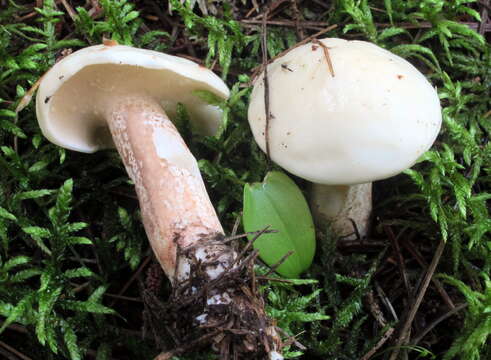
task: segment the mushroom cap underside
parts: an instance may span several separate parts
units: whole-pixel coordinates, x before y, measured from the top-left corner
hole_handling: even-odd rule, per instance
[[[153,51],[118,45],[96,45],[77,51],[58,62],[44,75],[38,90],[36,102],[37,117],[43,134],[53,143],[72,150],[90,153],[113,146],[107,127],[105,118],[108,107],[118,99],[124,97],[147,98],[159,102],[171,118],[175,115],[179,102],[185,106],[191,119],[193,130],[203,135],[214,135],[221,121],[221,111],[218,107],[207,104],[192,92],[196,90],[206,90],[225,100],[229,95],[229,90],[222,80],[210,70],[189,60]]]
[[[276,60],[268,66],[269,99],[270,103],[269,146],[271,159],[290,172],[313,182],[332,185],[365,183],[393,176],[410,167],[433,144],[441,125],[441,110],[437,92],[423,75],[410,63],[390,52],[368,42],[328,38],[321,41],[325,48],[313,42],[296,48]],[[266,118],[264,100],[264,72],[256,79],[248,112],[249,123],[257,143],[265,151]],[[326,56],[332,63],[332,74]]]

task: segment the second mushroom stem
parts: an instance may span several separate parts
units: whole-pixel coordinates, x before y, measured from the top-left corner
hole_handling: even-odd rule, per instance
[[[340,237],[347,240],[358,239],[356,237],[365,238],[368,234],[372,209],[372,183],[368,183],[353,185],[323,185],[314,183],[312,186],[310,199],[313,216],[319,225],[324,225],[329,222],[332,230]]]
[[[134,183],[140,205],[142,221],[154,252],[166,274],[172,280],[183,281],[189,277],[189,265],[185,260],[177,262],[176,255],[178,248],[195,247],[195,258],[206,257],[211,250],[204,246],[200,249],[199,242],[206,238],[210,239],[219,234],[223,234],[223,230],[206,191],[196,160],[187,147],[177,130],[160,105],[153,99],[134,96],[115,99],[105,116],[109,124],[112,137],[130,178]],[[222,267],[227,265],[234,256],[229,250],[229,259],[221,259]],[[211,279],[215,276],[217,269],[209,269]]]

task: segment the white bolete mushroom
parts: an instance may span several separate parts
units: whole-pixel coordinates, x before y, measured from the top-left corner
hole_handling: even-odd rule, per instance
[[[152,51],[107,43],[77,51],[58,62],[42,77],[37,96],[37,117],[43,133],[50,141],[68,149],[89,153],[101,149],[115,146],[136,189],[145,230],[157,259],[175,287],[188,286],[180,290],[181,295],[196,296],[203,284],[223,276],[224,271],[238,266],[237,255],[229,245],[217,240],[224,232],[209,198],[196,161],[167,115],[175,113],[178,102],[185,105],[193,122],[194,129],[205,135],[213,134],[219,126],[221,113],[219,109],[204,102],[193,94],[193,90],[207,90],[222,98],[228,98],[229,90],[222,80],[207,68],[185,59]],[[226,287],[219,290],[215,287],[205,290],[204,310],[193,318],[196,325],[218,325],[217,316],[224,317],[213,312],[212,306],[231,307],[226,316],[235,316],[237,328],[248,325],[240,322],[242,317],[247,318],[251,327],[255,317],[269,328],[247,329],[247,346],[242,344],[242,349],[261,351],[256,347],[264,343],[264,334],[275,334],[274,329],[262,310],[251,303],[239,289]],[[242,343],[229,340],[234,334],[225,331],[225,335],[214,337],[215,347],[222,350],[227,348],[223,343]],[[273,335],[265,346],[276,355],[278,340]],[[199,274],[192,273],[198,266]],[[257,337],[250,336],[257,331]]]
[[[441,110],[437,92],[423,75],[407,61],[386,50],[367,42],[327,38],[315,43],[310,43],[294,48],[268,65],[270,124],[267,132],[264,93],[264,72],[256,79],[248,112],[248,119],[256,141],[262,150],[266,152],[266,133],[268,138],[271,159],[291,173],[314,183],[311,195],[311,207],[318,223],[331,222],[332,229],[341,236],[355,236],[353,221],[362,237],[367,234],[371,209],[371,182],[393,176],[412,166],[423,153],[429,149],[435,140],[441,125]]]

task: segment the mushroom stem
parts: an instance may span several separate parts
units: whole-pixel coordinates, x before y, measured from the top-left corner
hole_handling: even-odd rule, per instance
[[[353,185],[323,185],[314,183],[312,186],[310,200],[313,216],[318,225],[324,225],[329,222],[332,230],[340,237],[344,239],[356,239],[358,235],[362,238],[366,237],[369,231],[370,219],[372,208],[372,183],[368,183]]]
[[[232,353],[260,353],[266,351],[272,359],[283,359],[277,351],[281,348],[281,341],[272,322],[266,316],[263,303],[249,290],[240,276],[241,262],[236,260],[238,255],[231,247],[216,239],[223,236],[223,230],[208,196],[196,161],[176,129],[156,100],[149,98],[130,96],[116,99],[105,114],[113,140],[129,175],[135,185],[145,229],[154,252],[163,269],[173,283],[174,291],[170,301],[175,310],[169,312],[183,339],[189,340],[190,326],[198,325],[205,331],[216,329],[222,335],[213,337],[214,348],[218,349],[226,360],[229,347],[235,348]],[[228,326],[234,331],[222,330]]]
[[[200,240],[223,234],[223,230],[206,191],[196,160],[189,150],[175,127],[159,104],[154,99],[132,96],[116,99],[105,114],[112,137],[130,178],[134,183],[140,205],[143,224],[154,252],[167,276],[172,280],[182,281],[189,276],[189,267],[185,263],[176,264],[177,249],[196,245]],[[198,258],[203,252],[196,250]]]

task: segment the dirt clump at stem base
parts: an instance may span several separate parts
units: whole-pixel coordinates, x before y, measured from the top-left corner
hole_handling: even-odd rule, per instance
[[[239,255],[227,244],[227,239],[220,234],[210,238],[201,240],[198,245],[184,249],[178,248],[178,258],[184,258],[190,265],[189,278],[179,282],[174,282],[173,290],[167,303],[161,302],[156,294],[148,290],[144,290],[145,320],[153,335],[157,344],[164,351],[154,360],[164,360],[186,353],[191,353],[209,346],[220,355],[220,359],[266,359],[272,353],[279,353],[283,346],[274,322],[265,312],[265,303],[258,289],[258,282],[254,273],[254,264],[258,254],[257,249],[247,254],[243,250]],[[196,254],[201,252],[213,254],[202,261]],[[224,267],[215,277],[210,269],[214,269]]]

